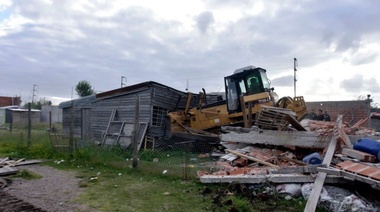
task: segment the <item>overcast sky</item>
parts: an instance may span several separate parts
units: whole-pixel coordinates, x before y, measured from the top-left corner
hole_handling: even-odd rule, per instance
[[[155,81],[183,91],[188,87],[190,91],[198,93],[203,87],[208,92],[224,91],[223,77],[232,74],[235,69],[250,65],[265,68],[272,85],[280,96],[293,96],[294,57],[298,60],[297,73],[297,95],[303,95],[306,101],[321,101],[352,100],[371,95],[375,102],[380,102],[380,0],[337,0],[333,1],[289,0],[258,1],[244,0],[193,0],[189,1],[171,0],[0,0],[0,63],[1,83],[0,96],[21,96],[24,103],[32,100],[33,88],[35,88],[36,99],[45,98],[56,104],[72,97],[77,98],[76,92],[71,91],[80,80],[88,80],[96,92],[101,92],[120,88],[122,75],[127,78],[122,82],[129,85],[147,81]]]

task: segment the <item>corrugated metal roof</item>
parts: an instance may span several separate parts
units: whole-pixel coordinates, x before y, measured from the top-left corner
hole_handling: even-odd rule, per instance
[[[0,109],[6,110],[15,111],[27,112],[28,110],[29,109],[24,107],[18,106],[7,106],[3,107],[0,107]],[[39,112],[42,110],[35,109],[31,109],[32,112]]]
[[[71,101],[74,101],[74,105],[79,105],[81,104],[94,102],[95,100],[100,99],[112,97],[122,95],[129,93],[131,93],[138,90],[143,90],[148,89],[153,86],[159,86],[164,87],[175,92],[177,92],[181,94],[186,94],[183,92],[175,89],[165,85],[152,81],[146,81],[148,82],[143,82],[141,83],[128,86],[96,94],[76,99],[68,101],[62,102],[59,104],[59,108],[64,109],[62,108],[67,108],[71,107]]]
[[[88,96],[72,100],[63,102],[60,103],[58,107],[62,109],[64,108],[68,108],[71,107],[71,102],[74,101],[74,106],[77,105],[83,104],[85,103],[89,103],[93,102],[96,98],[96,94]]]
[[[11,109],[6,109],[9,110],[19,112],[28,112],[28,109],[26,108],[13,108]],[[31,112],[41,112],[41,110],[35,109],[31,109]]]
[[[145,88],[148,89],[153,86],[159,86],[164,87],[178,93],[185,94],[184,92],[180,91],[165,85],[152,81],[146,81],[148,82],[143,82],[141,83],[128,86],[121,88],[116,89],[96,94],[96,98],[103,98],[107,97],[118,96],[118,95],[132,92],[136,90],[140,90]]]

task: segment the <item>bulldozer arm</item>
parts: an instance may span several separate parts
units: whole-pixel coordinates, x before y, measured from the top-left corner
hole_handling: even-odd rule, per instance
[[[293,97],[295,98],[288,97],[284,97],[279,100],[274,107],[285,108],[289,109],[296,113],[297,119],[299,121],[303,119],[306,115],[307,109],[306,104],[302,95],[298,97]]]

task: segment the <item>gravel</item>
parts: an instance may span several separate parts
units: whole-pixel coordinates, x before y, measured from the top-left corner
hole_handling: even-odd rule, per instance
[[[29,166],[19,167],[19,170],[24,169],[42,176],[40,179],[27,180],[22,178],[12,178],[12,181],[6,186],[2,190],[0,196],[3,197],[1,194],[6,194],[9,198],[2,198],[0,211],[4,211],[63,211],[67,212],[72,211],[90,211],[87,206],[76,203],[75,200],[81,193],[83,189],[78,186],[80,179],[76,177],[76,172],[58,170],[51,167],[38,165],[27,165]],[[16,203],[28,205],[29,204],[31,208],[24,210],[14,208]],[[94,209],[90,210],[94,212]]]

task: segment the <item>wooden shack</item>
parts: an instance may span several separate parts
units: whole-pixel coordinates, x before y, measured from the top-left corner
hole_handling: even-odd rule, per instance
[[[139,115],[138,120],[140,124],[139,136],[147,140],[153,140],[165,137],[170,137],[167,114],[170,111],[186,108],[187,97],[187,93],[183,92],[153,81],[149,81],[129,86],[61,103],[59,106],[63,111],[63,132],[69,133],[72,119],[74,121],[72,125],[74,136],[85,140],[91,140],[99,144],[115,144],[116,141],[121,145],[129,146],[130,142],[130,137],[135,118],[136,99],[139,98]],[[199,102],[200,98],[202,98],[200,94],[195,94],[191,101],[190,107],[195,107]],[[216,102],[218,97],[217,95],[206,95],[208,103]],[[74,112],[71,111],[74,107]]]

